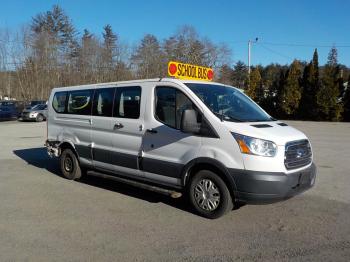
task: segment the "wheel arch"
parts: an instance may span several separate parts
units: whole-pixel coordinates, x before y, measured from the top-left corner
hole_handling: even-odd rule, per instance
[[[58,147],[60,151],[59,154],[60,156],[63,151],[63,150],[68,148],[72,150],[73,152],[77,157],[77,158],[79,162],[79,155],[73,143],[69,141],[64,141],[60,143]]]
[[[193,175],[194,175],[201,170],[209,170],[213,172],[219,176],[226,184],[231,195],[232,199],[235,199],[234,192],[237,191],[236,183],[226,167],[219,161],[211,158],[203,157],[194,159],[187,164],[186,164],[182,171],[181,182],[183,187],[187,187],[188,183]]]

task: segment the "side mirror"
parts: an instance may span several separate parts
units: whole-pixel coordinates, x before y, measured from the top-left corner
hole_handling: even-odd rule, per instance
[[[199,133],[201,126],[197,121],[197,114],[195,110],[191,109],[187,109],[183,111],[183,112],[181,120],[181,131],[185,133]]]

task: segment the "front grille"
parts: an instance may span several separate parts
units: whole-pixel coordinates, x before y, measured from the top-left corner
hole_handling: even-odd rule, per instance
[[[305,166],[311,163],[312,161],[312,152],[311,147],[309,141],[305,139],[306,140],[301,140],[289,142],[286,144],[285,151],[285,158],[284,162],[287,169],[293,169]]]

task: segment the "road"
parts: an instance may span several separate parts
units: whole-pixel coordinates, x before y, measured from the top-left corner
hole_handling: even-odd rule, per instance
[[[310,190],[287,201],[268,205],[246,205],[217,220],[207,220],[192,213],[183,199],[172,199],[150,192],[134,188],[115,182],[93,177],[86,177],[81,182],[68,181],[60,176],[57,161],[48,157],[43,147],[46,129],[45,123],[32,123],[0,122],[0,261],[186,261],[350,261],[350,123],[288,122],[306,133],[311,139],[318,171],[316,185]]]

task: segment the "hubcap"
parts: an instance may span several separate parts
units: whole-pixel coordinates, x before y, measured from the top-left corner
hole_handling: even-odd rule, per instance
[[[73,168],[73,162],[71,158],[72,157],[67,156],[64,161],[64,167],[67,172],[72,172]]]
[[[207,179],[201,179],[197,184],[194,189],[194,196],[197,203],[199,207],[203,209],[208,211],[212,211],[216,209],[218,206],[220,202],[220,193],[217,187],[211,180]]]

